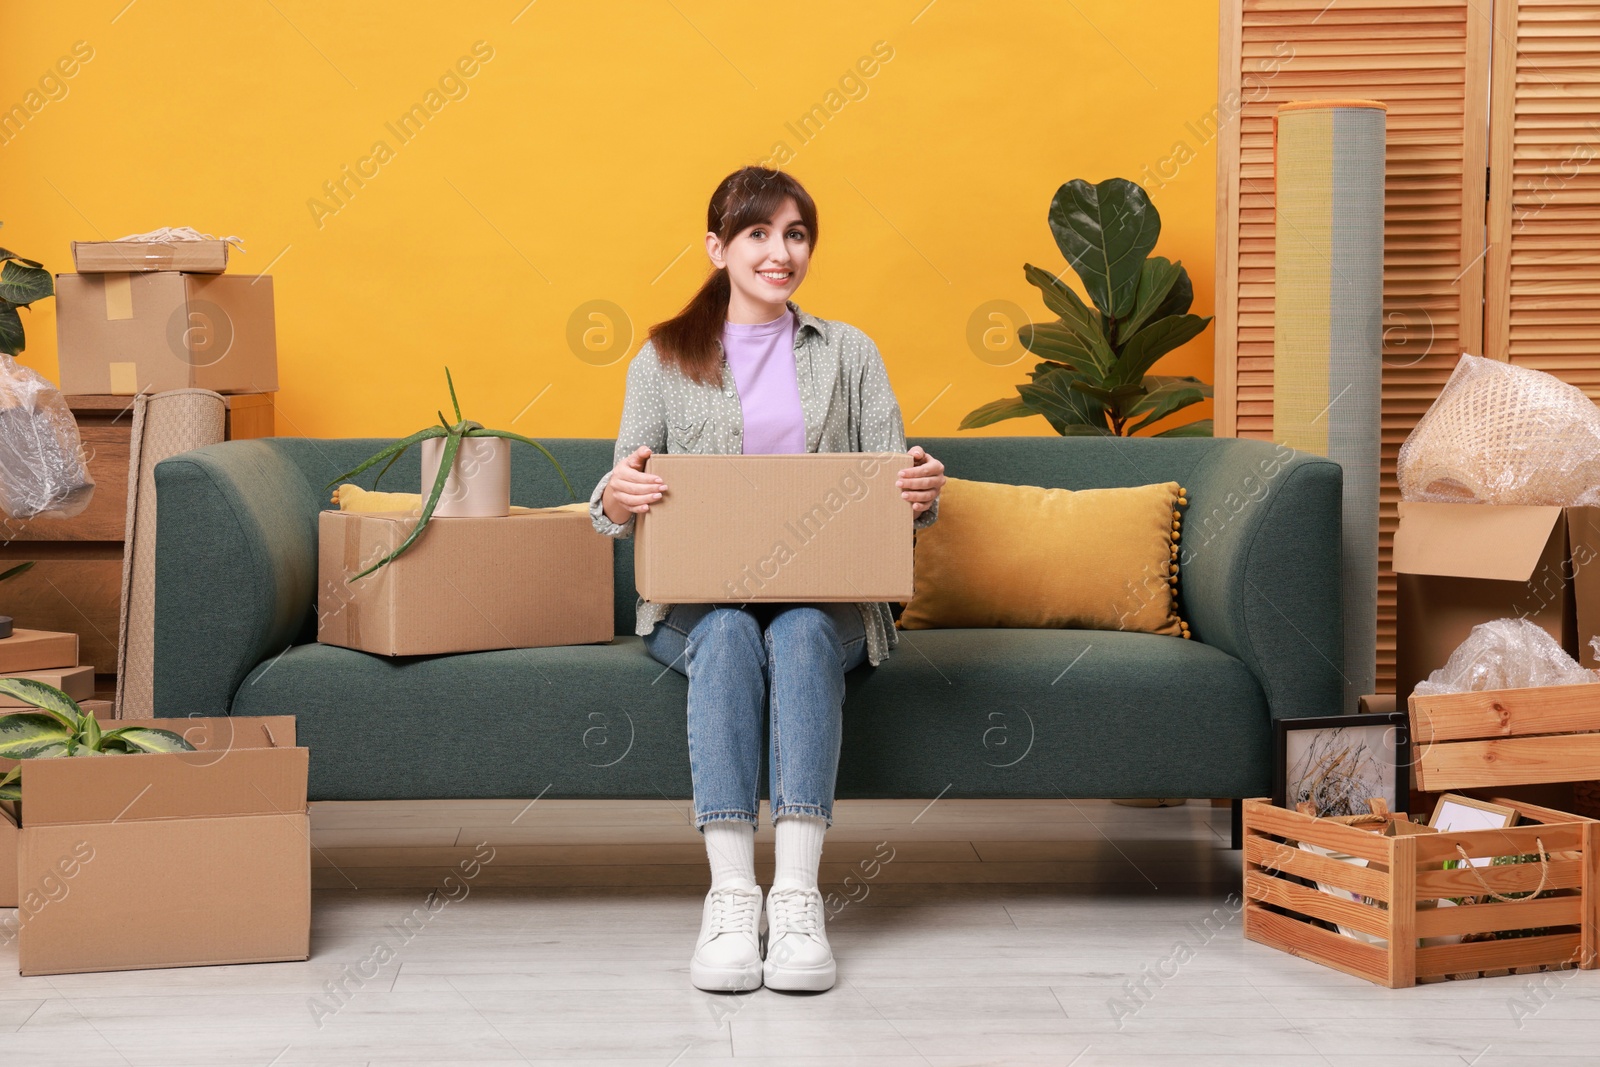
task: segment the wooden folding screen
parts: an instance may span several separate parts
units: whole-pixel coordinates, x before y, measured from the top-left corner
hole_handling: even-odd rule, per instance
[[[1490,26],[1488,0],[1223,0],[1219,75],[1216,333],[1216,433],[1268,439],[1272,431],[1273,271],[1274,226],[1272,121],[1278,104],[1292,100],[1369,98],[1388,104],[1385,204],[1383,407],[1377,688],[1393,689],[1395,584],[1389,561],[1398,499],[1393,467],[1400,444],[1431,403],[1463,351],[1481,352]]]
[[[1496,0],[1490,132],[1491,167],[1486,295],[1486,354],[1552,373],[1600,399],[1600,4],[1541,0]]]

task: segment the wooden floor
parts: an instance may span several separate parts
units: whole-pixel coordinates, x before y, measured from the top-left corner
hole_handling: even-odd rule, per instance
[[[17,978],[13,943],[0,948],[0,1062],[17,1065],[504,1065],[561,1062],[668,1067],[721,1063],[893,1067],[1010,1064],[1062,1067],[1167,1063],[1189,1067],[1493,1067],[1600,1063],[1600,972],[1474,980],[1390,992],[1242,940],[1238,910],[1239,854],[1226,849],[1228,811],[1197,802],[1169,809],[1138,809],[1086,801],[839,802],[825,850],[822,883],[835,911],[828,928],[839,964],[838,986],[821,995],[699,993],[686,974],[708,875],[686,802],[453,802],[313,805],[315,900],[312,959],[303,963]],[[772,829],[758,835],[758,874],[770,884]],[[471,878],[458,864],[491,854]]]

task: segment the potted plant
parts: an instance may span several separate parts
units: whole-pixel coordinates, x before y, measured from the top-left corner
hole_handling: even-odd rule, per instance
[[[1191,283],[1181,263],[1150,255],[1160,234],[1160,216],[1139,184],[1115,177],[1094,185],[1080,179],[1062,185],[1051,202],[1047,220],[1056,242],[1088,292],[1093,308],[1053,273],[1025,263],[1025,279],[1041,290],[1046,306],[1060,317],[1055,323],[1023,325],[1018,338],[1026,350],[1043,359],[1030,373],[1031,383],[1016,386],[1018,396],[993,401],[969,412],[957,428],[970,429],[1012,418],[1043,415],[1061,435],[1131,435],[1213,394],[1212,387],[1195,377],[1147,374],[1159,359],[1199,335],[1212,320],[1187,313],[1194,297]],[[1204,419],[1175,427],[1154,435],[1166,437],[1212,436],[1212,420]]]
[[[424,451],[423,484],[427,489],[418,521],[397,548],[348,580],[353,581],[374,572],[403,553],[422,533],[435,514],[448,482],[453,478],[464,484],[476,471],[489,471],[497,480],[504,475],[507,494],[509,490],[509,466],[502,463],[496,471],[491,453],[479,463],[465,464],[458,462],[464,447],[475,448],[487,439],[499,439],[498,448],[507,448],[506,442],[518,441],[536,448],[549,460],[574,500],[579,499],[563,470],[549,450],[536,441],[510,431],[486,428],[478,422],[466,420],[462,416],[450,372],[446,366],[447,385],[456,419],[452,424],[439,412],[439,426],[430,426],[384,448],[357,466],[331,480],[324,489],[330,490],[340,482],[362,473],[380,462],[385,462],[374,481],[374,488],[391,466],[411,445],[436,441],[437,459],[430,472],[429,453]],[[471,491],[462,491],[461,499],[471,499]]]
[[[31,569],[35,561],[29,561],[10,568],[0,573],[0,582],[3,582]],[[12,636],[14,627],[12,617],[0,614],[0,640]]]
[[[27,307],[35,301],[54,295],[52,275],[39,262],[23,258],[0,246],[0,305],[0,351],[13,356],[20,355],[25,346],[25,335],[18,309]]]
[[[40,710],[0,715],[0,757],[18,760],[134,753],[193,751],[193,746],[180,735],[164,729],[135,726],[104,730],[94,715],[84,712],[77,702],[60,689],[28,678],[0,678],[0,691]],[[0,778],[0,800],[21,801],[21,767],[15,767]]]

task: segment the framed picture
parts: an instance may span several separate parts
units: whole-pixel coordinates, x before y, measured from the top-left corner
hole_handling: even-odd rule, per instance
[[[1459,794],[1448,793],[1439,797],[1429,825],[1442,832],[1503,828],[1512,825],[1518,817],[1515,809]],[[1493,861],[1489,856],[1468,860],[1474,866],[1489,866]]]
[[[1311,801],[1318,816],[1368,814],[1368,798],[1382,797],[1393,812],[1407,811],[1410,799],[1409,768],[1411,757],[1408,714],[1399,711],[1309,718],[1276,720],[1276,752],[1273,803],[1295,809],[1301,801]]]

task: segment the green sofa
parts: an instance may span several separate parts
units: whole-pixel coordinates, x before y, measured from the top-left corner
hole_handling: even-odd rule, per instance
[[[961,438],[919,440],[955,477],[1078,489],[1178,481],[1188,490],[1180,589],[1193,640],[1116,631],[1009,629],[903,631],[890,660],[849,674],[837,795],[842,798],[1249,797],[1271,790],[1273,719],[1338,713],[1341,706],[1340,467],[1334,462],[1248,439]],[[318,511],[330,506],[324,484],[388,442],[275,438],[223,443],[171,457],[157,465],[158,512],[154,702],[157,716],[293,714],[310,753],[310,797],[315,800],[554,797],[685,798],[692,796],[685,724],[686,680],[653,661],[634,634],[633,541],[615,542],[615,639],[609,644],[392,659],[315,643]],[[546,441],[584,497],[611,463],[610,439],[555,439]],[[547,461],[524,449],[515,458],[513,502],[547,507],[570,500]],[[418,484],[415,448],[385,477],[385,489]]]

